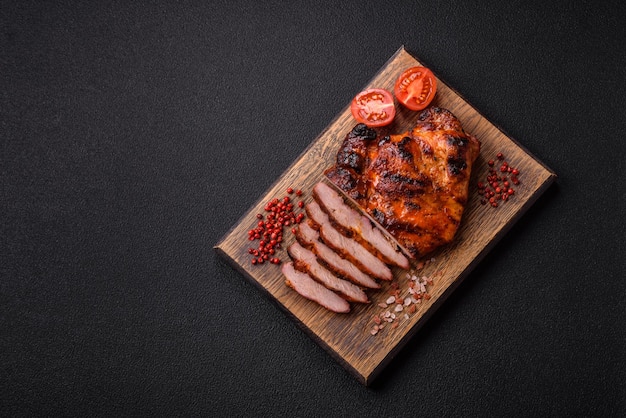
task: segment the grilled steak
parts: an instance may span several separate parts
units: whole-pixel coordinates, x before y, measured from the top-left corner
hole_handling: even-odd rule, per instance
[[[468,189],[472,166],[479,153],[480,143],[474,136],[465,133],[458,119],[449,110],[431,107],[421,112],[414,128],[402,134],[382,136],[375,130],[359,124],[346,136],[337,154],[336,164],[325,172],[328,178],[354,200],[385,228],[396,240],[416,258],[426,255],[435,249],[452,241],[460,224],[463,212],[468,199]]]

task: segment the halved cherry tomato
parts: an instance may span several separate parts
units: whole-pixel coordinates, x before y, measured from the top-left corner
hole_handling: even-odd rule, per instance
[[[435,96],[437,85],[436,79],[432,72],[427,67],[417,66],[408,69],[401,74],[396,81],[394,89],[395,95],[399,102],[409,109],[417,111],[426,108],[431,102]]]
[[[374,88],[363,91],[355,96],[351,103],[351,110],[352,114],[357,121],[365,124],[370,127],[379,127],[388,125],[393,121],[396,111],[393,96],[388,90]]]

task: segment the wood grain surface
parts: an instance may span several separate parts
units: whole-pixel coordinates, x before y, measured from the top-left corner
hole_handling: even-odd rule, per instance
[[[303,200],[311,201],[311,189],[318,182],[324,180],[323,171],[333,163],[338,148],[346,134],[355,124],[348,105],[289,167],[216,245],[215,249],[246,277],[261,289],[289,315],[307,333],[363,384],[369,385],[385,366],[454,290],[484,256],[554,180],[556,175],[521,146],[486,119],[454,90],[438,78],[438,91],[433,105],[448,109],[460,119],[466,131],[476,136],[481,141],[481,153],[474,166],[470,188],[470,199],[454,242],[433,254],[423,268],[418,260],[413,261],[410,272],[394,269],[394,282],[402,291],[408,288],[407,273],[433,278],[433,284],[427,288],[431,299],[423,299],[415,312],[404,316],[405,312],[398,313],[395,321],[376,334],[372,336],[373,317],[380,314],[382,309],[378,305],[389,297],[391,283],[383,283],[381,290],[367,290],[371,304],[354,304],[350,314],[334,314],[303,298],[286,286],[279,266],[273,264],[253,265],[247,250],[251,245],[246,232],[257,224],[256,213],[262,213],[266,202],[275,197],[283,197],[288,186],[304,190]],[[481,197],[476,192],[476,181],[485,177],[488,170],[487,160],[494,157],[498,152],[502,152],[510,164],[520,169],[520,182],[512,198],[497,208],[480,204]],[[402,46],[364,88],[379,87],[393,91],[394,80],[406,68],[422,64]],[[399,108],[394,123],[388,128],[393,134],[411,129],[418,113]],[[283,260],[288,259],[285,249],[295,238],[287,231],[280,255]]]

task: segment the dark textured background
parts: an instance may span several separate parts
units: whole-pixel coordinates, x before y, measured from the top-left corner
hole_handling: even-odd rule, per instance
[[[390,2],[226,1],[84,2],[2,1],[0,13],[0,416],[107,416],[622,416],[626,414],[625,202],[624,173],[626,8],[623,1],[459,2],[394,1]],[[336,115],[402,44],[475,106],[557,173],[558,179],[369,388],[362,387],[247,280],[216,257],[212,247]]]

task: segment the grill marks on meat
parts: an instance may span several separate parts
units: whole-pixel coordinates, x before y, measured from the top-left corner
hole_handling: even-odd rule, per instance
[[[346,137],[338,152],[335,165],[326,171],[327,177],[356,202],[377,221],[405,248],[415,257],[420,257],[452,241],[460,224],[462,215],[468,198],[468,188],[472,166],[479,152],[480,144],[476,138],[465,133],[458,119],[448,110],[432,107],[422,111],[414,128],[400,135],[390,135],[379,138],[376,131],[358,124]],[[351,159],[352,153],[357,156]]]
[[[365,216],[350,207],[334,189],[324,183],[319,182],[313,189],[313,193],[317,202],[330,217],[334,223],[373,253],[380,256],[387,263],[392,264],[405,269],[409,269],[409,261],[403,254],[396,250],[395,245],[390,242],[377,227],[373,226],[371,221]]]
[[[468,188],[472,166],[479,152],[480,144],[476,138],[464,132],[460,123],[448,110],[430,107],[421,113],[414,128],[402,134],[380,137],[377,131],[358,124],[346,137],[337,154],[335,165],[324,172],[328,179],[342,190],[389,232],[406,252],[417,259],[452,241],[459,226],[468,197]],[[334,312],[350,312],[350,302],[369,303],[364,289],[377,289],[381,287],[377,280],[393,280],[390,264],[407,270],[410,266],[409,261],[369,218],[351,207],[335,189],[324,183],[318,183],[313,189],[313,201],[304,206],[309,220],[296,226],[296,242],[287,249],[294,262],[284,264],[282,269],[287,285],[303,296]]]
[[[302,246],[297,242],[288,247],[288,252],[293,260],[294,266],[299,270],[306,272],[320,283],[329,289],[337,292],[348,301],[364,303],[368,303],[369,301],[367,296],[363,290],[350,282],[339,278],[319,263],[315,254]]]
[[[337,251],[340,255],[354,263],[363,271],[378,279],[387,280],[392,280],[393,276],[389,267],[355,240],[347,237],[334,228],[328,216],[322,209],[317,202],[313,201],[304,207],[310,219],[319,231],[321,239],[330,247]]]
[[[344,185],[343,190],[348,191],[350,196],[354,199],[362,199],[367,197],[367,193],[366,184],[362,181],[361,176],[367,167],[369,157],[368,153],[369,143],[377,138],[377,132],[369,128],[364,124],[358,124],[348,134],[344,140],[343,146],[339,150],[337,154],[336,163],[337,168],[333,174],[336,178],[335,181]]]
[[[285,283],[291,288],[304,297],[317,303],[330,311],[338,313],[347,313],[351,310],[348,302],[337,294],[314,280],[307,274],[299,271],[295,269],[292,262],[283,264],[281,270],[286,279]]]

